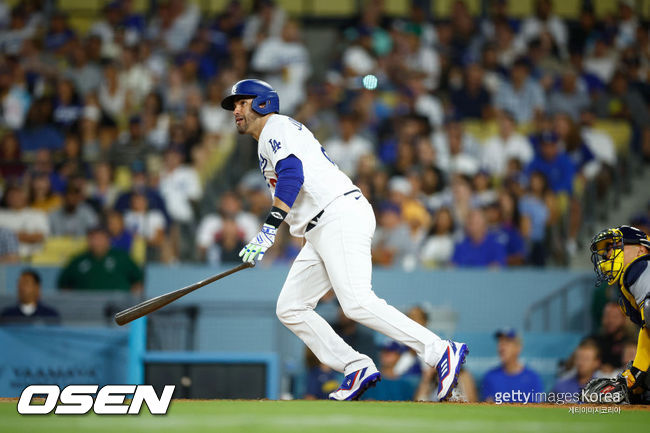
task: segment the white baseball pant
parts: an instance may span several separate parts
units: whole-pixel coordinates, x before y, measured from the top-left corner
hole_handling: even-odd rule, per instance
[[[314,309],[318,301],[329,289],[333,287],[345,316],[410,347],[430,366],[435,366],[446,348],[446,343],[435,334],[409,318],[375,294],[371,288],[372,263],[371,258],[371,241],[376,225],[374,213],[371,206],[361,193],[353,193],[338,198],[328,205],[315,227],[305,234],[306,243],[294,261],[278,299],[276,313],[281,322],[300,338],[322,362],[337,371],[347,374],[372,364],[372,360],[349,346]]]

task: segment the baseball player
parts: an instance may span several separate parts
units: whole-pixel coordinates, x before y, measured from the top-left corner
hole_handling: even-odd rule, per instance
[[[648,321],[650,317],[650,241],[645,233],[634,227],[624,225],[619,227],[603,230],[594,237],[591,244],[592,259],[599,283],[606,281],[611,285],[618,284],[619,292],[619,305],[630,320],[641,327],[639,332],[636,355],[632,363],[621,375],[630,397],[639,396],[650,389],[650,375],[648,371],[650,367],[650,332],[648,328]],[[598,389],[598,384],[594,380],[593,389]],[[587,389],[593,388],[588,385]]]
[[[376,223],[371,205],[351,181],[331,160],[321,145],[304,125],[289,117],[279,114],[279,97],[271,86],[261,80],[247,79],[238,82],[232,87],[231,94],[222,100],[222,107],[233,112],[238,133],[250,135],[258,141],[259,166],[273,197],[273,205],[261,230],[240,252],[243,262],[261,260],[268,248],[273,245],[278,228],[283,221],[289,224],[291,235],[305,238],[305,244],[293,264],[278,299],[276,312],[279,319],[308,346],[321,362],[346,375],[342,385],[328,396],[335,400],[356,400],[368,388],[380,380],[380,374],[370,357],[352,350],[314,310],[318,301],[329,289],[333,289],[346,316],[412,348],[428,365],[437,367],[439,379],[438,397],[441,401],[449,398],[456,383],[460,368],[468,352],[466,344],[443,340],[376,296],[371,287],[371,242]]]

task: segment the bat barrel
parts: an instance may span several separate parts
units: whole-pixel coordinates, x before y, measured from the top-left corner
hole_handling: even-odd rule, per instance
[[[191,285],[144,301],[136,305],[117,313],[114,318],[115,322],[121,326],[155,311],[165,306],[183,296],[206,285],[246,268],[254,267],[255,263],[247,262],[241,264],[234,268]]]

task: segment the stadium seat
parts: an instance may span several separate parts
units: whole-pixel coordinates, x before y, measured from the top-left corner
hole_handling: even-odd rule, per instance
[[[580,12],[582,0],[553,0],[553,9],[554,13],[561,17],[568,19],[577,19]],[[508,14],[514,17],[522,19],[531,16],[535,13],[535,0],[518,0],[508,2]]]
[[[527,123],[521,123],[517,125],[517,131],[521,134],[525,136],[529,135],[533,132],[535,128],[535,124],[533,122],[529,122]]]
[[[489,138],[497,134],[498,132],[498,127],[495,121],[469,120],[463,121],[463,127],[465,131],[471,135],[480,142],[482,143]]]
[[[517,18],[525,18],[533,15],[534,11],[534,0],[520,0],[516,1],[509,1],[507,7],[508,11],[508,15]]]
[[[305,14],[306,8],[306,0],[277,0],[277,4],[291,16],[295,17],[299,17]]]
[[[230,0],[188,0],[192,3],[197,4],[202,12],[210,14],[215,14],[220,12],[224,10],[230,2]],[[242,2],[245,10],[249,10],[247,3],[250,2]]]
[[[582,0],[553,0],[553,11],[559,16],[564,18],[573,20],[578,19],[582,5]]]
[[[147,246],[146,239],[140,236],[136,236],[133,240],[130,251],[131,258],[139,265],[141,266],[145,265],[146,259],[146,255]]]
[[[618,8],[618,0],[600,0],[593,2],[595,11],[597,18],[601,18],[606,17],[612,15],[616,15]]]
[[[124,166],[120,166],[115,169],[114,176],[114,183],[119,190],[126,190],[130,189],[132,182],[132,175],[131,171],[128,167]]]
[[[435,17],[439,19],[449,18],[453,5],[457,0],[437,0],[432,2],[432,11]],[[468,7],[469,11],[472,16],[477,16],[481,14],[481,0],[462,0]]]
[[[650,19],[650,2],[648,1],[643,1],[641,4],[641,8],[639,12],[644,19],[646,20]]]
[[[133,7],[133,11],[139,13],[144,14],[146,15],[150,9],[151,4],[151,0],[133,0],[132,3]]]
[[[595,123],[594,128],[609,135],[614,142],[616,149],[618,155],[626,155],[629,151],[630,143],[632,135],[632,131],[629,123],[621,120],[599,119]]]
[[[70,14],[68,18],[68,22],[70,26],[77,34],[82,36],[88,33],[93,24],[98,18],[94,16],[89,16]]]
[[[312,3],[310,13],[311,15],[321,17],[340,17],[351,16],[357,13],[357,3],[346,0],[328,0],[326,1],[316,1]]]
[[[399,17],[405,17],[409,15],[410,11],[410,6],[409,2],[404,1],[400,0],[384,0],[384,6],[386,14],[390,16]]]
[[[58,0],[58,8],[63,11],[71,13],[72,12],[99,13],[103,7],[105,2],[98,0]],[[69,14],[71,18],[72,18],[72,14]]]
[[[48,238],[45,242],[42,250],[32,256],[31,263],[33,265],[63,265],[73,256],[83,251],[86,247],[86,237],[81,237],[58,236]]]

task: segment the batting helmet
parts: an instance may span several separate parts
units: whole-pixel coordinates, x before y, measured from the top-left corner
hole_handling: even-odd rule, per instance
[[[252,109],[259,114],[264,115],[275,112],[279,112],[279,98],[277,92],[267,83],[261,80],[253,79],[246,79],[238,82],[231,88],[231,94],[222,100],[221,105],[223,109],[233,111],[236,98],[243,97],[250,97],[254,98],[252,102]]]

